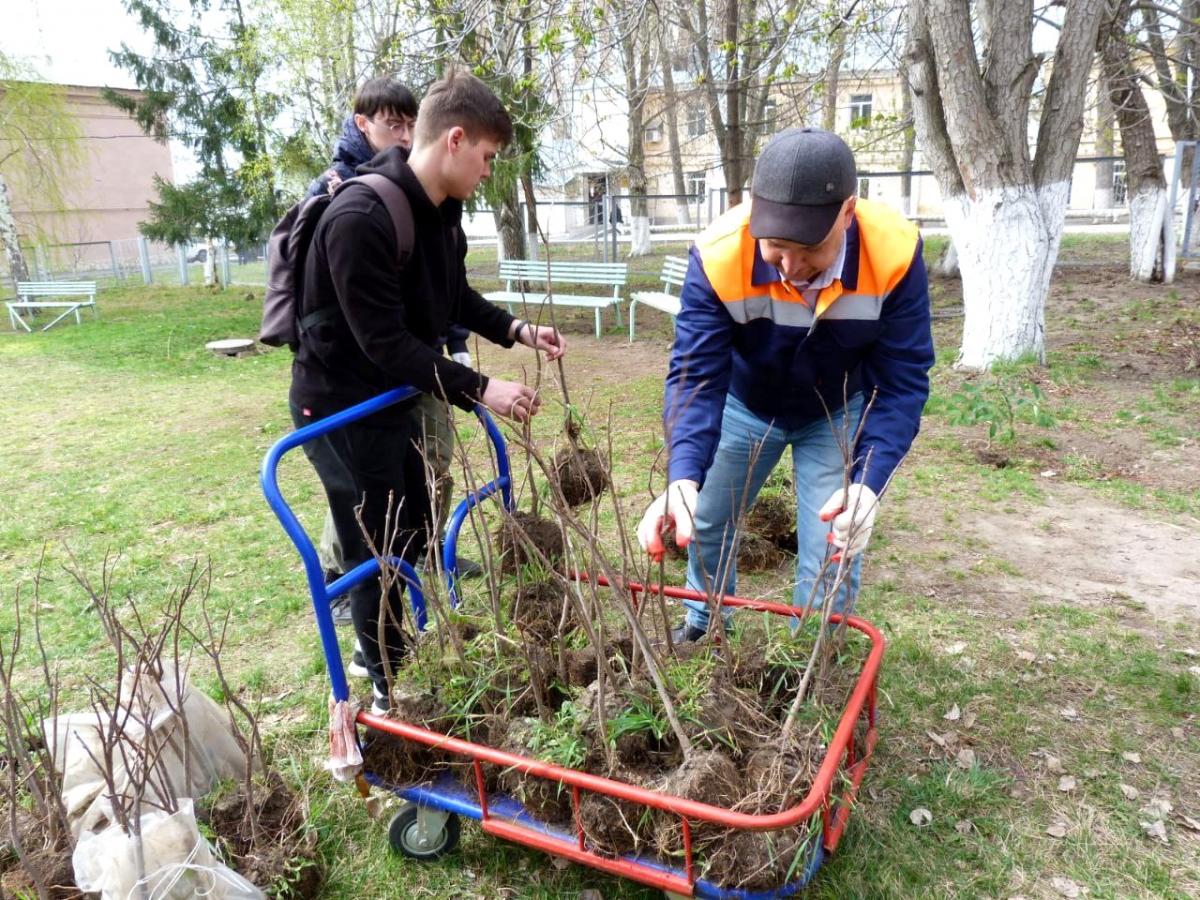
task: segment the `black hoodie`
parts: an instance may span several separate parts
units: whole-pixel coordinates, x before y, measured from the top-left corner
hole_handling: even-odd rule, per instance
[[[391,218],[376,194],[365,186],[352,185],[338,192],[318,224],[305,263],[302,316],[322,307],[337,306],[342,314],[305,331],[294,361],[290,400],[318,418],[401,385],[410,385],[470,410],[488,384],[486,376],[446,358],[437,349],[450,324],[455,322],[496,343],[511,348],[508,332],[514,317],[482,297],[467,283],[465,267],[466,241],[461,226],[462,202],[450,198],[435,208],[398,148],[391,148],[358,169],[360,173],[377,172],[397,183],[409,198],[415,230],[412,255],[401,270]],[[407,404],[380,412],[372,420],[379,424],[400,419]]]

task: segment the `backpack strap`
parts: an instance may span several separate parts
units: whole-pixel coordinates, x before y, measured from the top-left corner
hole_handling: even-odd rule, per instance
[[[348,180],[338,187],[340,192],[346,184],[361,182],[373,190],[383,203],[391,218],[396,238],[398,259],[402,267],[407,263],[413,251],[415,236],[415,224],[409,200],[403,190],[391,179],[379,173],[367,173]]]

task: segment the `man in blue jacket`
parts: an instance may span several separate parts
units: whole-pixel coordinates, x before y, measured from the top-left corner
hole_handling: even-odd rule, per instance
[[[379,77],[365,82],[356,94],[352,113],[345,121],[342,134],[336,143],[331,166],[310,184],[306,197],[334,192],[342,181],[355,177],[357,168],[369,162],[378,154],[392,147],[400,147],[406,160],[412,145],[418,110],[417,101],[409,88],[395,78]],[[454,443],[453,426],[445,404],[426,394],[413,411],[414,433],[425,437],[426,454],[432,465],[437,482],[435,509],[444,524],[448,519],[453,497],[453,479],[450,473]],[[327,512],[319,549],[320,559],[330,581],[343,573],[345,566],[332,515]],[[468,367],[473,366],[467,343],[470,331],[452,322],[448,328],[445,344],[453,361]],[[459,574],[468,577],[479,575],[482,571],[476,562],[461,557],[458,561]],[[349,623],[349,605],[344,601],[335,610],[335,620],[342,624]],[[352,675],[365,673],[357,658],[351,665]]]
[[[667,490],[650,505],[638,528],[639,542],[652,555],[661,554],[663,525],[674,524],[678,546],[689,546],[688,587],[713,597],[736,592],[735,527],[787,447],[792,452],[797,503],[797,564],[793,603],[807,605],[830,544],[850,562],[846,590],[856,597],[862,560],[883,491],[917,433],[928,390],[927,372],[934,362],[927,281],[917,228],[886,206],[858,199],[854,154],[838,136],[823,130],[792,128],[769,142],[756,164],[749,202],[731,209],[706,228],[691,249],[665,391],[664,419],[670,452]],[[707,634],[708,605],[689,601],[687,619],[673,631],[675,641],[695,641]],[[849,435],[848,461],[837,439]],[[839,611],[847,594],[841,591],[833,603]]]

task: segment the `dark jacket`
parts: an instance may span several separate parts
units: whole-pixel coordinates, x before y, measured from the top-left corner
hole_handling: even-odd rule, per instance
[[[306,197],[320,196],[328,192],[329,170],[335,171],[343,181],[354,177],[358,167],[369,162],[376,155],[354,121],[354,116],[350,115],[345,121],[342,134],[336,141],[331,168],[312,181],[306,193]],[[468,352],[469,330],[452,324],[444,340],[450,353]],[[408,151],[401,151],[406,160]]]
[[[915,438],[929,390],[928,371],[934,362],[927,280],[917,228],[886,206],[859,199],[854,220],[846,234],[846,255],[840,276],[811,303],[781,279],[777,270],[765,262],[749,229],[750,203],[741,204],[722,215],[697,237],[680,295],[681,305],[666,385],[664,418],[670,437],[669,478],[703,482],[719,443],[725,398],[730,392],[758,417],[788,430],[804,427],[843,405],[843,392],[875,399],[856,442],[853,478],[880,493]]]
[[[498,344],[513,346],[507,336],[514,317],[483,298],[467,283],[465,267],[466,241],[461,227],[462,203],[450,198],[435,208],[398,148],[391,148],[360,169],[380,173],[397,183],[408,197],[413,212],[413,252],[402,270],[396,256],[396,239],[389,214],[376,194],[364,185],[352,185],[338,192],[319,222],[306,258],[301,315],[335,305],[341,314],[304,332],[294,361],[290,400],[320,417],[401,385],[410,385],[470,410],[486,386],[488,378],[441,355],[439,337],[455,322]],[[404,404],[376,415],[375,422],[398,421],[404,414]]]

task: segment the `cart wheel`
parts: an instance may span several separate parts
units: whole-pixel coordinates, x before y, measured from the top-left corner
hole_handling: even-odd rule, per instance
[[[390,821],[388,830],[389,840],[392,850],[414,860],[429,861],[435,860],[454,850],[459,840],[460,828],[458,816],[444,811],[407,803]]]

